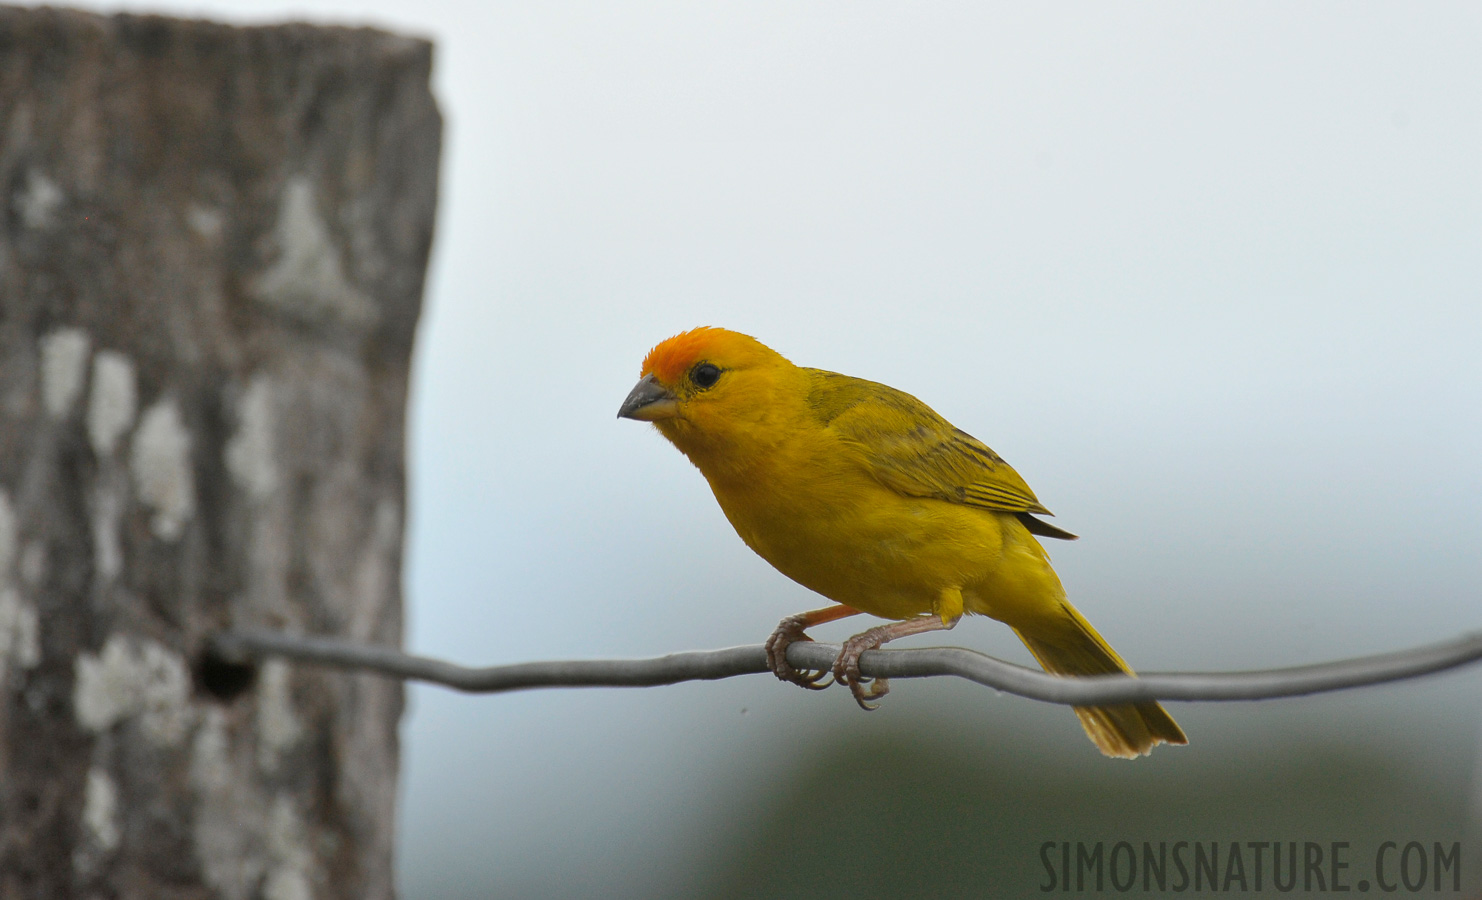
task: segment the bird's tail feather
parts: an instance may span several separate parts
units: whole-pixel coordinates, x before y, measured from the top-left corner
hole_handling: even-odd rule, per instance
[[[1179,726],[1160,704],[1154,701],[1100,707],[1073,707],[1088,736],[1103,754],[1111,757],[1134,758],[1148,753],[1159,743],[1186,744],[1187,738]],[[1052,639],[1030,636],[1016,629],[1018,635],[1041,665],[1048,673],[1066,675],[1136,674],[1069,603],[1063,603],[1072,627],[1058,629]]]

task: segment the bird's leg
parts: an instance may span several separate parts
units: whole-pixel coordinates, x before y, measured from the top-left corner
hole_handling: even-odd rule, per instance
[[[858,614],[858,610],[845,605],[837,605],[832,607],[805,612],[783,618],[765,644],[768,667],[780,679],[809,689],[820,690],[827,687],[832,681],[819,682],[830,673],[826,670],[815,672],[805,672],[795,669],[786,659],[787,648],[791,643],[813,640],[805,634],[805,629],[815,625]]]
[[[947,620],[936,614],[928,614],[875,627],[850,638],[845,644],[833,667],[834,679],[839,683],[848,686],[858,705],[864,710],[873,710],[879,705],[870,703],[884,696],[889,690],[888,680],[882,677],[873,679],[865,678],[859,670],[859,659],[863,652],[875,649],[892,640],[909,635],[953,628],[960,619],[960,614]]]

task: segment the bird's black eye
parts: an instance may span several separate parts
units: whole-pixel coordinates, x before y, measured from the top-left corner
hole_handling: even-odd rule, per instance
[[[702,362],[694,367],[690,374],[691,380],[698,388],[708,388],[714,385],[720,377],[721,369],[715,365],[707,362]]]

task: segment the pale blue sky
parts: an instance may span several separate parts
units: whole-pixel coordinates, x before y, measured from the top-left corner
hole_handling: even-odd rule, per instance
[[[751,555],[729,529],[698,474],[647,426],[613,419],[648,347],[697,323],[748,331],[799,362],[883,381],[912,392],[1007,457],[1081,542],[1050,547],[1072,598],[1132,664],[1143,669],[1232,668],[1303,662],[1404,646],[1481,628],[1482,170],[1482,7],[1469,3],[729,3],[219,2],[98,4],[251,21],[375,23],[437,40],[436,86],[448,127],[438,236],[416,369],[408,591],[411,647],[468,662],[648,654],[761,641],[780,616],[818,603]],[[775,766],[766,749],[860,716],[842,692],[813,695],[754,678],[670,689],[471,698],[418,688],[406,730],[403,855],[409,894],[435,874],[495,872],[507,884],[555,884],[563,894],[643,895],[660,877],[634,861],[681,857],[693,823]],[[1406,753],[1475,752],[1479,682],[1475,673],[1338,700],[1174,709],[1200,748],[1273,745],[1301,727],[1392,740]],[[1002,727],[1025,728],[1070,757],[1094,755],[1066,710],[988,698]],[[888,705],[948,713],[977,694],[926,684],[898,687]],[[958,628],[949,641],[1025,659],[1004,627],[984,619]]]

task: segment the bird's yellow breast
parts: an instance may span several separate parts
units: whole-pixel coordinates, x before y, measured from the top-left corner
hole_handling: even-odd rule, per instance
[[[852,464],[846,447],[831,446],[821,429],[794,431],[795,439],[757,459],[738,477],[705,473],[727,518],[748,546],[788,577],[831,599],[881,617],[900,619],[932,611],[944,589],[976,583],[995,568],[1002,555],[1004,516],[965,508],[936,499],[906,497],[876,482],[861,465]]]

